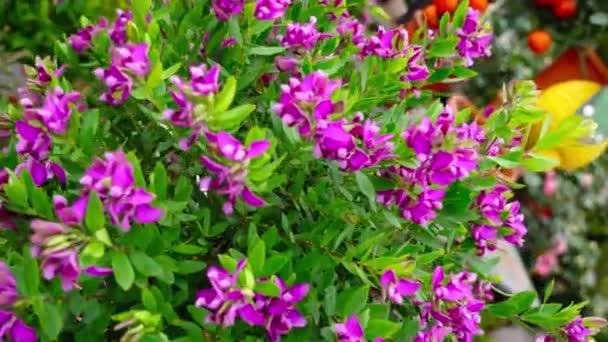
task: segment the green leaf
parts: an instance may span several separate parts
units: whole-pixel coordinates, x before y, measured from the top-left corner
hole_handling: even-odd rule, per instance
[[[177,62],[177,63],[162,71],[162,76],[160,77],[164,80],[169,78],[173,75],[178,72],[181,66],[181,62]]]
[[[156,197],[161,200],[166,199],[168,186],[168,181],[167,172],[163,164],[159,161],[156,165],[154,169],[154,185]]]
[[[85,156],[94,156],[96,136],[99,123],[99,110],[95,109],[84,113],[82,115],[83,118],[81,123],[79,139],[78,140],[79,146],[82,150]]]
[[[135,279],[135,276],[133,268],[126,254],[118,251],[113,251],[111,257],[111,261],[114,277],[119,286],[125,291],[130,289]]]
[[[278,54],[284,51],[287,48],[283,47],[261,46],[253,46],[252,48],[248,49],[248,54],[252,55],[269,56]]]
[[[418,266],[420,266],[425,265],[431,263],[437,259],[445,254],[445,253],[443,249],[439,249],[425,254],[420,255],[415,259],[417,267]]]
[[[24,272],[23,276],[24,282],[23,286],[25,291],[24,296],[33,296],[39,294],[40,278],[40,271],[37,260],[30,255],[28,249],[28,254],[24,259],[23,272]]]
[[[53,303],[49,302],[42,302],[41,298],[34,301],[34,312],[38,318],[39,322],[39,326],[41,327],[42,331],[47,338],[52,341],[55,341],[63,328],[63,320],[64,316],[57,306]]]
[[[462,27],[464,23],[466,15],[469,5],[469,1],[467,0],[462,0],[454,13],[452,23],[452,27],[451,31],[453,32],[457,29]]]
[[[359,313],[367,304],[369,287],[365,286],[360,287],[356,287],[347,289],[340,292],[337,297],[337,303],[336,307],[341,311],[339,316],[347,317],[353,314]]]
[[[277,297],[281,294],[281,290],[280,289],[275,282],[274,277],[269,280],[264,282],[258,283],[256,283],[255,288],[255,292],[271,297]]]
[[[444,67],[442,68],[436,69],[430,76],[427,81],[430,83],[439,82],[444,80],[449,77],[452,71],[452,69],[448,67]]]
[[[236,269],[238,263],[235,259],[228,255],[224,254],[219,254],[218,257],[219,263],[220,261],[221,266],[229,272],[233,273]]]
[[[266,255],[266,249],[264,241],[259,237],[254,244],[249,246],[248,255],[248,261],[255,275],[259,275],[263,273]]]
[[[337,291],[335,287],[331,285],[331,287],[326,288],[324,292],[324,300],[323,304],[324,310],[329,317],[333,316],[335,312]]]
[[[278,254],[280,255],[274,255],[268,258],[265,263],[263,272],[259,275],[262,277],[266,277],[277,273],[288,263],[289,259],[286,256]]]
[[[459,40],[455,37],[451,37],[447,38],[436,39],[432,44],[429,53],[429,57],[444,58],[452,56],[455,52],[456,46]]]
[[[238,127],[251,113],[255,111],[256,106],[252,104],[244,104],[237,107],[233,108],[214,117],[210,124],[215,128],[227,130],[230,130]]]
[[[21,179],[17,178],[15,175],[11,175],[8,183],[4,185],[3,190],[7,197],[10,205],[14,205],[20,208],[24,208],[24,209],[29,207],[28,200],[27,191],[25,186]]]
[[[86,259],[92,261],[88,264],[90,265],[94,263],[102,257],[105,253],[105,245],[98,241],[92,241],[82,250],[81,254],[81,258]]]
[[[159,86],[162,82],[162,78],[163,70],[162,64],[158,61],[153,67],[151,71],[149,72],[145,87],[146,87],[147,91],[150,91],[154,89]]]
[[[142,30],[145,28],[145,22],[146,24],[145,18],[151,8],[152,0],[132,0],[131,8],[132,8],[135,21],[136,24],[139,29]]]
[[[135,251],[130,254],[130,258],[133,265],[137,271],[145,276],[152,277],[158,277],[162,275],[163,271],[162,267],[152,258],[143,252],[139,251]]]
[[[370,205],[373,211],[376,211],[376,192],[372,183],[365,173],[359,172],[355,172],[355,176],[357,184],[363,193],[368,199]]]
[[[201,271],[206,267],[206,263],[202,262],[203,261],[189,260],[181,260],[177,265],[178,269],[175,273],[184,274],[188,274],[197,273]]]
[[[191,182],[188,178],[184,176],[180,176],[178,179],[174,194],[173,200],[179,202],[184,201],[188,201],[190,198],[193,189],[192,186]]]
[[[552,279],[550,283],[547,286],[545,290],[543,300],[543,304],[547,303],[547,302],[551,295],[555,284],[555,279]]]
[[[554,168],[559,165],[559,161],[549,157],[539,154],[529,153],[528,157],[523,159],[521,163],[523,167],[530,171],[535,172],[541,172],[550,170]]]
[[[398,331],[401,326],[400,324],[392,322],[388,320],[380,319],[371,319],[365,328],[366,335],[370,340],[376,337],[381,337],[386,339],[390,338]]]
[[[94,233],[94,232],[105,227],[105,219],[103,205],[96,191],[92,191],[89,195],[86,212],[85,219],[85,224],[89,231]]]
[[[142,298],[141,299],[142,303],[146,309],[153,312],[157,310],[157,303],[153,293],[147,288],[143,288],[141,294]]]
[[[237,83],[235,76],[230,76],[224,83],[223,88],[217,96],[215,100],[214,107],[214,112],[218,114],[225,112],[229,108],[233,101],[236,93]]]
[[[146,188],[146,184],[145,179],[142,172],[141,165],[137,156],[136,156],[134,151],[132,151],[127,154],[127,158],[130,163],[133,167],[135,182],[138,187]]]

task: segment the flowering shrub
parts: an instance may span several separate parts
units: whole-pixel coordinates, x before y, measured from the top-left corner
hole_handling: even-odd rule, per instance
[[[17,103],[6,106],[2,178],[3,263],[0,270],[1,336],[15,340],[228,341],[280,340],[377,341],[468,341],[484,333],[482,316],[542,328],[549,339],[585,340],[604,324],[601,319],[579,317],[583,303],[565,307],[548,303],[533,308],[535,292],[518,293],[501,302],[494,302],[494,279],[487,275],[496,261],[484,256],[502,239],[520,247],[526,236],[524,219],[506,181],[497,176],[497,168],[521,165],[534,171],[550,168],[555,162],[520,148],[530,124],[544,116],[533,105],[535,91],[529,82],[515,83],[506,90],[504,108],[489,109],[483,126],[469,118],[470,110],[455,112],[426,87],[435,82],[476,75],[466,67],[488,54],[492,35],[479,14],[463,3],[452,18],[444,17],[437,31],[422,31],[410,38],[405,30],[380,28],[369,33],[353,14],[362,4],[332,3],[268,0],[249,2],[234,0],[153,2],[137,0],[113,19],[83,19],[84,28],[55,43],[55,56],[37,60]]]

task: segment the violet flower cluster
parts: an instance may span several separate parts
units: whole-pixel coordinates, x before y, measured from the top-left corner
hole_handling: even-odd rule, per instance
[[[37,336],[35,330],[28,326],[12,312],[4,309],[9,308],[15,304],[19,298],[16,281],[13,275],[6,264],[0,261],[0,306],[3,308],[0,312],[0,340],[6,340],[24,342],[37,342]]]
[[[213,288],[198,290],[195,306],[204,307],[212,312],[206,319],[206,323],[214,323],[226,327],[233,326],[238,317],[250,325],[263,326],[266,330],[270,341],[276,342],[280,341],[282,336],[287,334],[294,328],[304,327],[307,323],[305,318],[294,306],[309,293],[309,284],[295,284],[289,288],[281,279],[275,277],[274,281],[280,290],[280,294],[273,298],[253,291],[238,284],[238,278],[248,262],[244,259],[238,262],[235,272],[232,274],[221,268],[213,266],[208,269],[207,276]],[[258,282],[273,281],[266,279],[259,279]]]
[[[291,23],[287,25],[285,36],[277,36],[283,46],[288,48],[295,53],[301,53],[312,50],[320,40],[326,39],[331,37],[331,34],[321,33],[317,30],[316,25],[317,19],[313,15],[310,19],[309,23]]]
[[[212,190],[221,195],[227,196],[227,200],[223,205],[223,212],[227,215],[232,215],[236,201],[239,196],[246,203],[251,206],[258,207],[265,205],[265,201],[253,193],[246,183],[246,179],[249,171],[248,167],[252,159],[262,156],[270,147],[270,142],[264,139],[252,142],[249,147],[243,146],[240,141],[228,133],[223,131],[216,133],[207,132],[205,135],[212,150],[218,151],[218,156],[225,161],[228,165],[222,164],[213,160],[207,156],[200,156],[201,163],[211,172],[215,174],[215,177],[210,176],[206,176],[202,178],[199,184],[200,190],[204,192]]]
[[[32,247],[32,255],[41,259],[42,274],[45,279],[50,280],[57,277],[61,282],[64,291],[68,291],[74,288],[77,280],[81,273],[81,269],[79,261],[79,254],[86,242],[78,228],[83,222],[86,212],[87,198],[82,197],[75,201],[73,205],[69,207],[67,199],[61,196],[57,195],[53,198],[55,214],[60,219],[61,223],[35,219],[30,224],[33,233],[31,237]],[[111,269],[103,267],[92,266],[85,269],[85,273],[92,276],[104,276],[112,273]]]
[[[189,150],[198,138],[200,134],[207,130],[205,123],[204,116],[207,110],[204,103],[200,104],[218,92],[220,87],[219,76],[220,67],[217,63],[209,69],[205,63],[197,66],[193,65],[189,67],[191,78],[189,83],[184,81],[176,76],[171,77],[171,82],[177,87],[169,91],[178,109],[166,109],[163,113],[163,118],[170,121],[174,125],[181,128],[189,128],[190,132],[189,136],[180,140],[179,145],[180,149],[185,150]]]
[[[61,75],[63,67],[58,68],[55,72],[51,71],[52,66],[44,61],[37,59],[34,72],[28,80],[27,86],[20,89],[20,93],[26,97],[21,98],[21,103],[24,107],[23,117],[24,121],[19,121],[14,124],[18,139],[16,147],[17,153],[28,158],[15,168],[15,173],[20,174],[24,169],[29,171],[36,186],[41,186],[50,179],[57,178],[60,182],[65,183],[66,175],[62,167],[48,158],[51,150],[51,134],[60,135],[65,134],[74,109],[81,111],[85,108],[81,101],[82,97],[79,92],[73,91],[66,93],[59,85],[53,89],[47,89],[53,79]]]
[[[357,113],[351,121],[344,118],[331,120],[329,116],[342,112],[342,103],[334,103],[331,99],[332,94],[341,86],[341,81],[333,81],[320,71],[316,71],[304,77],[301,81],[295,78],[291,78],[289,84],[281,86],[282,91],[279,103],[274,105],[274,110],[286,125],[298,128],[299,133],[307,139],[315,141],[314,152],[315,157],[337,161],[341,169],[347,171],[356,171],[379,164],[380,162],[395,157],[392,153],[394,147],[391,141],[393,135],[387,134],[380,134],[380,127],[374,122],[370,120],[364,120],[363,114]]]
[[[365,342],[365,334],[357,315],[352,315],[343,323],[338,323],[334,324],[333,328],[337,338],[338,342]],[[377,337],[372,340],[372,342],[383,342],[385,341],[382,337]]]
[[[388,31],[383,27],[379,27],[375,35],[370,36],[362,46],[360,54],[364,57],[371,55],[377,56],[384,59],[403,58],[407,59],[406,69],[401,78],[404,82],[421,81],[425,81],[430,75],[423,52],[424,47],[410,43],[408,33],[405,29],[399,28],[395,28]]]
[[[152,206],[155,196],[144,189],[135,186],[134,173],[133,167],[126,158],[123,151],[105,153],[105,159],[96,158],[92,165],[88,168],[79,183],[83,186],[83,197],[87,203],[90,191],[96,191],[113,223],[126,232],[130,230],[133,221],[142,224],[155,223],[163,217],[163,210]]]
[[[474,336],[484,334],[480,327],[481,318],[480,314],[484,307],[486,300],[492,300],[492,295],[489,291],[491,284],[478,282],[474,273],[463,272],[446,276],[441,266],[437,267],[433,273],[432,282],[432,297],[430,301],[417,303],[422,309],[420,316],[420,331],[415,338],[414,342],[426,342],[443,341],[450,333],[460,342],[471,342]]]
[[[406,145],[414,151],[419,164],[416,168],[394,165],[380,171],[381,175],[391,180],[401,187],[377,192],[377,201],[386,206],[397,206],[405,219],[410,220],[417,224],[427,224],[437,217],[437,211],[443,207],[442,202],[448,186],[457,181],[468,177],[470,173],[477,169],[479,144],[485,140],[485,136],[481,128],[475,124],[462,124],[456,127],[454,115],[451,107],[446,106],[434,124],[429,117],[423,118],[419,125],[411,125],[402,135]]]
[[[91,25],[84,28],[76,34],[70,36],[68,40],[72,47],[78,52],[82,52],[90,48],[92,43],[93,38],[103,31],[107,32],[113,44],[111,48],[112,59],[111,63],[107,69],[98,68],[92,73],[106,85],[107,91],[100,96],[100,100],[111,105],[119,105],[128,99],[131,93],[133,85],[132,77],[143,77],[147,75],[150,69],[150,62],[147,55],[149,48],[146,42],[137,44],[128,42],[127,31],[127,25],[133,19],[133,15],[131,11],[123,11],[119,9],[117,11],[118,17],[111,26],[106,19],[102,17],[97,25]]]
[[[292,0],[258,0],[255,7],[254,12],[255,17],[260,20],[274,20],[283,17],[285,13],[291,4]]]
[[[346,39],[350,39],[353,45],[359,48],[363,48],[366,39],[365,32],[365,27],[357,18],[353,17],[345,10],[339,18],[336,28],[336,32],[342,37]]]
[[[127,100],[130,96],[133,85],[132,75],[138,77],[143,77],[147,75],[150,69],[150,62],[148,56],[148,47],[147,43],[141,43],[137,44],[129,43],[122,45],[113,47],[112,54],[112,61],[108,69],[98,68],[94,70],[94,74],[98,79],[102,80],[107,87],[107,91],[100,96],[100,100],[108,104],[116,106]]]
[[[80,30],[79,32],[68,37],[68,42],[74,50],[80,53],[90,48],[91,48],[92,40],[101,32],[106,31],[115,45],[120,46],[126,43],[127,39],[127,25],[133,18],[132,12],[119,9],[117,9],[117,18],[111,26],[105,17],[101,17],[97,24],[93,25],[89,25]]]
[[[490,46],[493,39],[493,34],[481,26],[479,20],[480,12],[470,7],[465,18],[464,25],[456,30],[456,33],[460,40],[457,45],[458,52],[464,60],[464,64],[468,67],[473,65],[475,59],[484,57],[488,57],[491,55]]]
[[[242,12],[244,5],[244,0],[212,0],[212,6],[213,12],[218,20],[222,21],[226,21]]]
[[[382,288],[383,298],[388,298],[392,302],[396,304],[403,304],[403,296],[407,297],[412,296],[420,289],[421,283],[414,281],[406,279],[402,279],[398,278],[393,270],[388,270],[383,273],[380,279],[380,284]]]
[[[498,185],[491,191],[482,191],[477,198],[473,206],[479,210],[482,216],[481,220],[475,223],[472,228],[472,233],[473,239],[478,250],[478,255],[482,255],[487,251],[492,251],[496,249],[499,229],[503,227],[507,228],[511,231],[508,235],[504,236],[504,240],[514,245],[519,246],[523,246],[523,238],[526,234],[527,230],[524,224],[524,216],[520,212],[520,204],[517,200],[507,204],[506,196],[510,193],[509,188],[503,185]]]

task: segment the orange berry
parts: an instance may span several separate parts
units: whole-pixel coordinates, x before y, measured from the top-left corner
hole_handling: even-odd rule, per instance
[[[429,27],[434,29],[438,27],[438,25],[437,8],[435,4],[431,4],[424,9],[424,16]]]
[[[557,17],[561,19],[566,19],[571,17],[575,15],[576,13],[577,8],[577,4],[575,0],[562,0],[558,3],[553,5],[553,14]]]
[[[540,55],[545,53],[551,47],[552,43],[552,38],[550,34],[546,31],[542,30],[537,30],[532,32],[528,36],[528,45],[530,49],[535,53]]]
[[[469,5],[470,7],[475,9],[483,13],[487,9],[488,5],[488,0],[470,0]]]
[[[443,14],[447,12],[452,13],[457,9],[459,0],[434,0],[434,3],[437,9],[438,18],[439,17],[443,16]]]

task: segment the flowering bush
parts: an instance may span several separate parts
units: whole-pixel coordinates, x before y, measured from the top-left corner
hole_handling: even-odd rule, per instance
[[[464,2],[452,17],[444,16],[438,31],[421,31],[412,38],[404,30],[379,28],[372,33],[353,15],[362,5],[337,1],[316,3],[284,0],[167,2],[133,0],[130,9],[118,10],[116,18],[83,19],[84,28],[55,43],[55,56],[37,60],[16,104],[6,104],[7,116],[3,118],[2,192],[3,262],[0,268],[0,337],[19,341],[52,340],[191,341],[317,340],[360,341],[440,341],[447,338],[465,342],[484,333],[482,317],[515,322],[547,331],[547,340],[585,341],[603,325],[602,319],[579,317],[583,303],[564,307],[546,302],[534,308],[535,292],[518,293],[501,302],[494,302],[494,279],[488,276],[496,260],[484,256],[502,239],[520,247],[526,235],[524,219],[506,181],[497,176],[497,168],[523,166],[536,172],[554,166],[554,161],[523,150],[527,127],[544,115],[532,105],[536,91],[527,81],[507,87],[504,108],[489,109],[483,126],[468,118],[471,110],[456,112],[425,86],[451,78],[470,78],[476,74],[466,67],[488,54],[492,35],[480,16]],[[557,137],[550,134],[539,138],[540,144]]]

